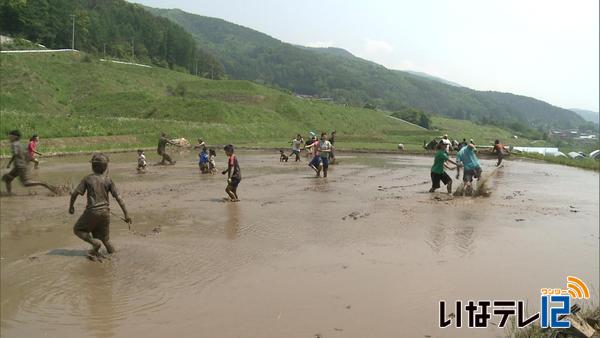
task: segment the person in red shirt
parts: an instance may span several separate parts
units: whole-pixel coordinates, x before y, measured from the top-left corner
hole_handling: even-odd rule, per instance
[[[39,136],[35,133],[30,139],[28,145],[28,155],[29,161],[33,162],[34,164],[34,169],[38,169],[39,167],[39,161],[35,156],[35,155],[42,156],[42,154],[36,150],[39,142]]]

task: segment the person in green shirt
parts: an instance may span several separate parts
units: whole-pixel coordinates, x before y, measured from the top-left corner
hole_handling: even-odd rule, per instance
[[[432,186],[429,192],[433,193],[436,189],[440,188],[440,181],[444,183],[447,187],[448,194],[451,194],[452,190],[452,180],[448,174],[444,170],[447,161],[455,165],[457,164],[454,161],[450,160],[449,156],[446,151],[446,145],[440,142],[437,146],[437,150],[434,159],[434,163],[431,169],[431,174]]]

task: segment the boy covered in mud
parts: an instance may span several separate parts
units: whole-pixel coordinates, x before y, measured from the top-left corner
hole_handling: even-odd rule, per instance
[[[166,133],[162,132],[158,142],[157,153],[162,157],[161,162],[158,163],[161,165],[165,165],[168,160],[169,164],[173,165],[177,162],[172,160],[170,156],[166,151],[166,145],[169,144],[176,146],[180,146],[179,145],[173,142],[167,137]]]
[[[72,215],[75,211],[74,204],[78,196],[87,193],[87,202],[86,209],[74,225],[73,231],[75,235],[92,245],[92,250],[89,251],[88,257],[93,260],[100,260],[102,257],[99,251],[103,243],[109,254],[115,253],[115,249],[110,242],[109,235],[110,214],[109,201],[109,191],[114,197],[124,213],[123,219],[126,223],[131,224],[131,220],[124,203],[119,194],[114,183],[110,177],[105,175],[109,161],[108,157],[101,153],[97,153],[92,156],[91,163],[93,173],[83,178],[77,188],[72,192],[70,201],[69,212]]]
[[[222,172],[223,175],[228,174],[228,184],[225,190],[229,197],[230,201],[234,202],[238,202],[239,200],[237,193],[238,186],[242,179],[241,172],[237,158],[234,153],[234,149],[233,145],[229,144],[224,147],[225,152],[228,157],[228,165],[227,169]]]
[[[137,167],[138,168],[136,168],[138,172],[145,172],[147,168],[147,163],[145,155],[143,149],[138,149],[137,154],[138,154]]]
[[[57,188],[45,182],[30,180],[29,173],[28,162],[30,161],[20,143],[21,134],[19,130],[9,131],[8,138],[11,144],[11,150],[12,156],[6,168],[10,168],[11,164],[13,164],[13,169],[8,173],[2,176],[2,179],[5,183],[8,195],[12,194],[12,182],[17,176],[25,187],[42,186],[54,193],[57,193]]]
[[[500,166],[503,160],[504,154],[504,152],[510,153],[508,149],[497,139],[496,138],[493,149],[494,154],[495,152],[497,157],[497,162],[496,167]]]
[[[446,165],[446,161],[456,165],[455,161],[450,160],[447,151],[446,153],[447,145],[441,142],[437,146],[437,150],[434,159],[434,163],[431,169],[431,174],[432,186],[429,192],[432,193],[437,189],[440,188],[440,181],[444,183],[447,187],[448,194],[451,194],[452,190],[452,180],[449,175],[445,172],[444,168]]]

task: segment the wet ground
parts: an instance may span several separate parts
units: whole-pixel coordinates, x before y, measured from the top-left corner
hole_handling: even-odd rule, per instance
[[[238,154],[244,177],[239,189],[240,203],[223,202],[225,181],[222,175],[199,175],[193,154],[180,155],[175,166],[151,166],[147,174],[136,174],[136,154],[112,154],[109,172],[120,189],[134,221],[131,233],[117,216],[112,217],[111,236],[118,253],[105,263],[92,263],[84,257],[88,247],[71,233],[72,225],[84,208],[85,198],[77,200],[76,215],[68,215],[68,196],[50,197],[42,188],[26,189],[15,183],[15,197],[1,197],[1,337],[302,337],[476,337],[505,335],[502,329],[438,329],[438,300],[527,299],[533,312],[538,310],[540,287],[564,287],[566,275],[576,275],[588,283],[597,304],[599,279],[598,173],[542,163],[507,161],[487,183],[492,195],[486,198],[452,197],[442,193],[428,194],[431,158],[387,155],[344,154],[339,165],[332,166],[329,179],[314,179],[303,157],[303,163],[279,163],[277,153],[243,152]],[[55,184],[76,183],[89,171],[88,156],[44,159],[36,175]],[[492,161],[483,161],[484,172],[494,171]],[[218,153],[217,164],[220,170],[225,162],[223,153]],[[112,212],[121,216],[117,203],[113,203]],[[147,154],[152,162],[157,155]]]

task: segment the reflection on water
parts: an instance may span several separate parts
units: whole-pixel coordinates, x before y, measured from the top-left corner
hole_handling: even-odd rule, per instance
[[[228,202],[227,205],[226,212],[227,216],[227,220],[225,224],[225,234],[228,239],[235,239],[238,235],[240,227],[239,220],[239,202]]]

